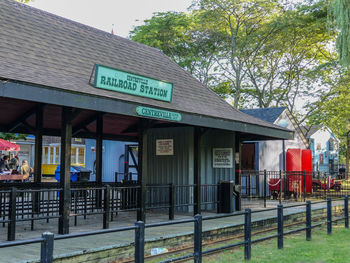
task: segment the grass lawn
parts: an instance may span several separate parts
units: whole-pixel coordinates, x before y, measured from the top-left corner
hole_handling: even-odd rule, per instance
[[[284,240],[284,247],[281,251],[277,249],[277,240],[273,239],[252,245],[251,261],[244,261],[244,249],[243,247],[224,252],[206,257],[203,257],[203,262],[249,262],[253,263],[257,262],[261,263],[265,262],[292,263],[299,263],[303,262],[311,263],[315,262],[320,263],[336,262],[337,263],[350,262],[350,229],[345,229],[343,223],[338,226],[334,225],[332,235],[327,235],[325,227],[313,229],[312,232],[312,241],[305,241],[305,232],[286,236]]]

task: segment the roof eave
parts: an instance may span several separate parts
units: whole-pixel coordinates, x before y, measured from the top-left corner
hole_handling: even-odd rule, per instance
[[[131,102],[86,94],[73,92],[55,88],[26,83],[12,81],[0,81],[0,96],[5,97],[50,104],[91,110],[124,115],[139,117],[134,109],[141,104],[132,102]],[[227,119],[217,118],[211,116],[201,115],[185,112],[180,112],[182,116],[180,123],[196,126],[234,131],[253,134],[260,136],[264,136],[275,139],[293,139],[294,135],[293,131],[256,125]]]

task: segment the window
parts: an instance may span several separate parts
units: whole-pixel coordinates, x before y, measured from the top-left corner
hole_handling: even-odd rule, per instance
[[[49,159],[48,163],[51,164],[55,163],[54,162],[54,147],[50,147],[49,155]]]
[[[42,162],[43,164],[47,164],[48,162],[49,151],[49,147],[45,146],[44,148],[43,146],[43,153]]]
[[[329,151],[334,151],[335,149],[335,144],[334,139],[330,139],[328,143],[329,143]]]
[[[55,164],[59,164],[60,162],[60,148],[61,147],[57,146],[55,148],[55,157],[54,162]]]
[[[79,147],[78,150],[78,164],[85,164],[85,149],[83,147]]]
[[[76,164],[76,159],[77,155],[76,151],[76,147],[71,147],[71,162],[72,164]]]

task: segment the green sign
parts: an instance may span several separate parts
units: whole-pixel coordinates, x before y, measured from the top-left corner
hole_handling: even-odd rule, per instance
[[[172,98],[172,92],[173,84],[165,82],[126,72],[104,66],[100,65],[96,65],[95,70],[95,76],[94,85],[96,88],[100,88],[129,94],[139,96],[170,102]]]
[[[163,119],[173,121],[181,121],[181,115],[180,113],[167,111],[153,108],[139,106],[137,107],[136,108],[136,113],[141,116],[155,118],[159,119]]]

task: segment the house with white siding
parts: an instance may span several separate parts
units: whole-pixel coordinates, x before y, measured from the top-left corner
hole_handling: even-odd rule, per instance
[[[308,149],[309,143],[302,130],[289,110],[285,107],[278,107],[274,108],[267,108],[245,109],[241,111],[249,115],[286,128],[293,131],[295,135],[293,140],[246,141],[242,144],[242,170],[261,170],[274,171],[285,170],[286,164],[285,154],[288,149],[293,148]]]

